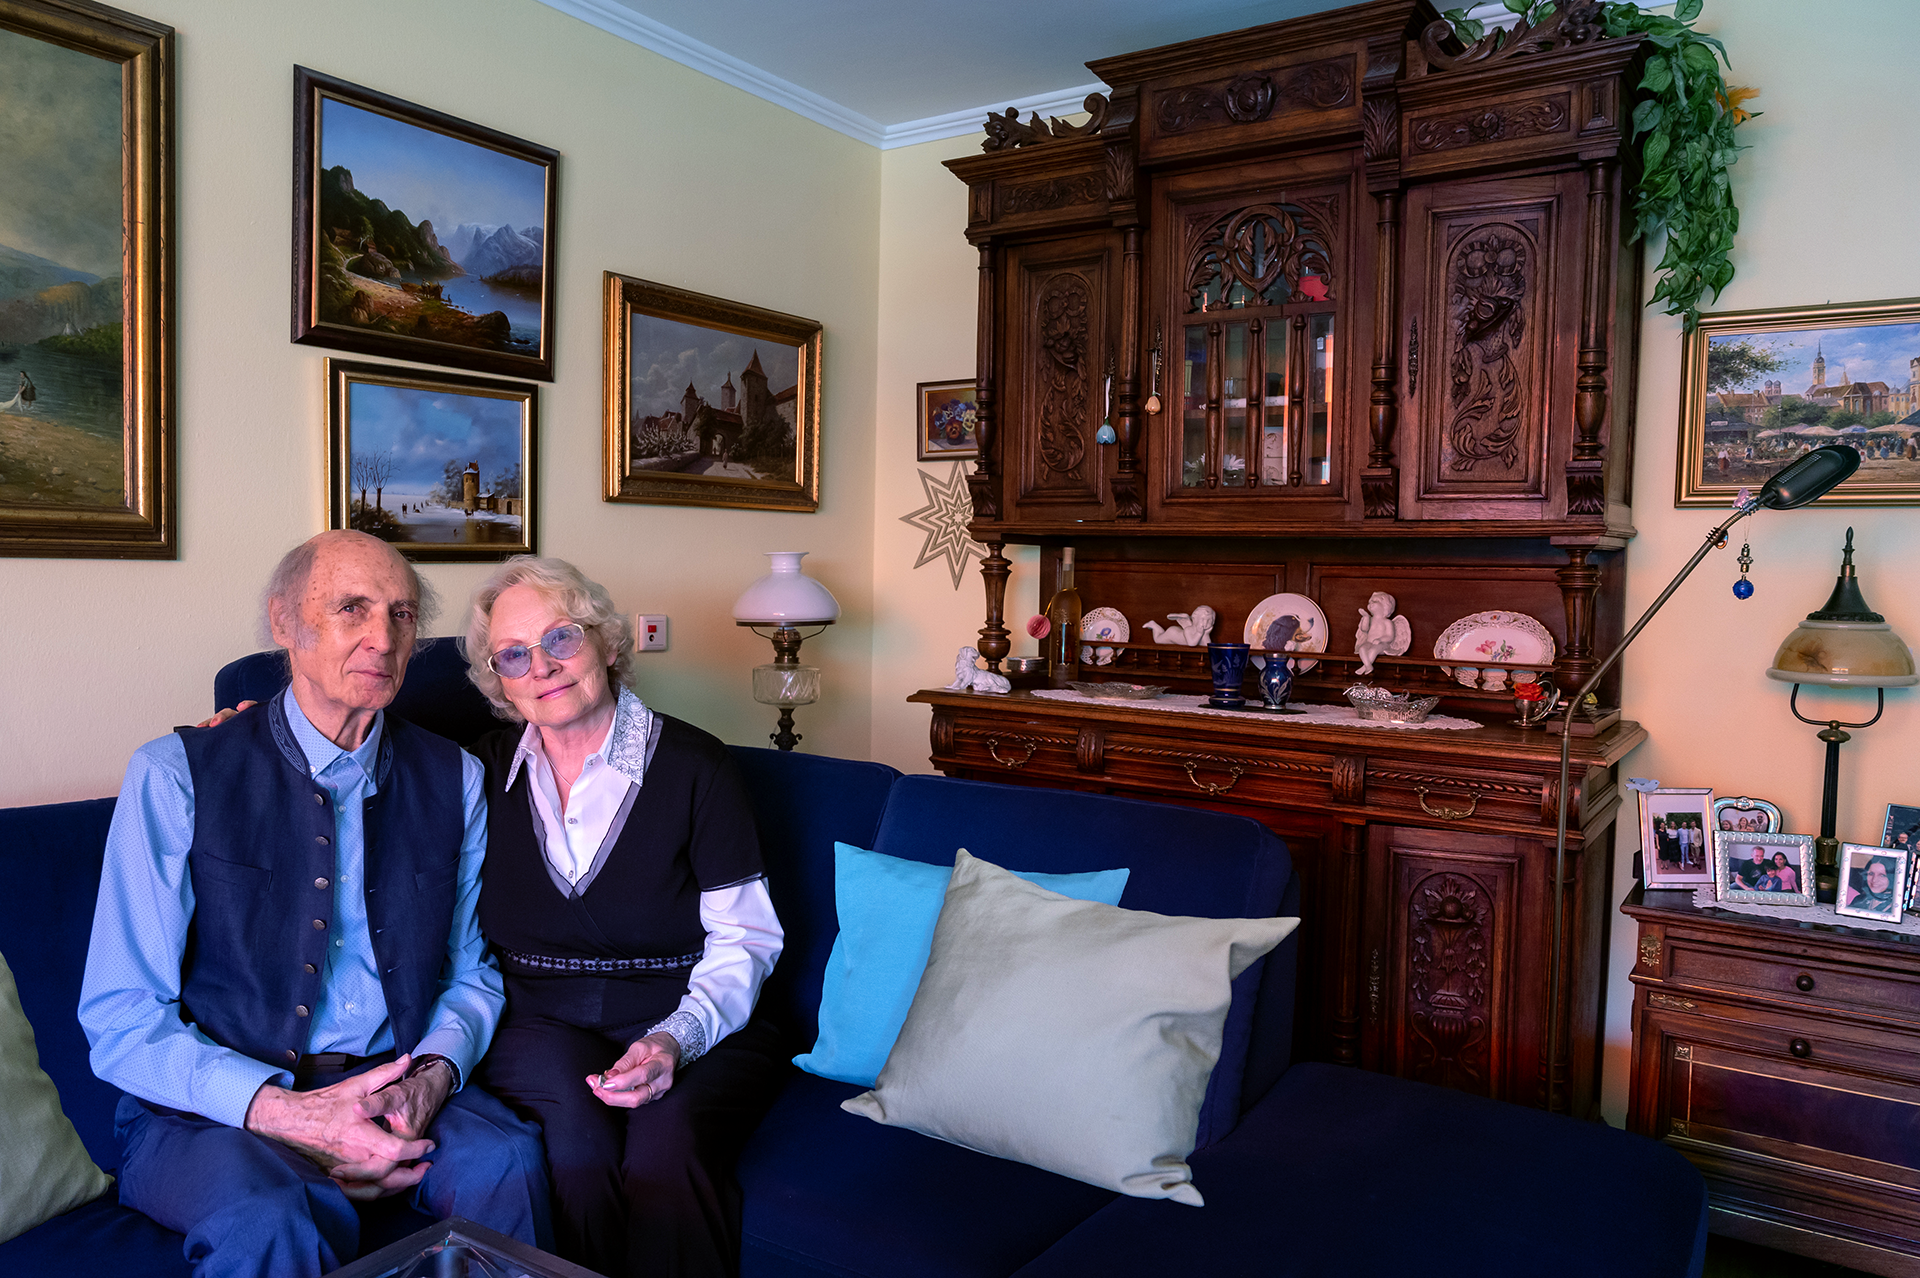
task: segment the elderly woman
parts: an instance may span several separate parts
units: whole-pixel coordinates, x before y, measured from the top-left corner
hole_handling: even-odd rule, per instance
[[[738,1268],[740,1202],[731,1164],[769,1101],[783,1066],[774,1031],[750,1018],[759,989],[782,948],[782,932],[766,890],[755,826],[743,783],[719,740],[649,708],[625,686],[630,664],[628,625],[604,590],[563,560],[520,556],[503,563],[474,597],[467,643],[471,679],[515,728],[493,733],[473,746],[487,772],[489,840],[478,918],[504,971],[508,1006],[482,1071],[488,1090],[543,1127],[555,1195],[554,1232],[562,1255],[606,1275],[727,1274]]]

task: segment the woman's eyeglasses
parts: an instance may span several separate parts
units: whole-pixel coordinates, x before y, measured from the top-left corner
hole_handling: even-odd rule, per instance
[[[585,637],[584,627],[577,623],[569,623],[547,631],[538,641],[538,645],[555,661],[563,661],[577,654],[583,645]],[[532,648],[523,644],[515,644],[495,651],[488,658],[489,669],[502,678],[521,678],[529,673],[532,661]]]

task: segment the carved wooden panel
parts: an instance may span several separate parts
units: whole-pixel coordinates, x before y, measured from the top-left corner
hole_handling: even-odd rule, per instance
[[[1561,93],[1429,116],[1411,121],[1411,145],[1414,152],[1431,153],[1564,132],[1570,128],[1570,94]]]
[[[1429,365],[1418,391],[1422,499],[1546,498],[1551,414],[1556,402],[1548,362],[1556,347],[1555,311],[1577,306],[1578,279],[1562,279],[1558,261],[1562,201],[1556,196],[1457,203],[1445,197],[1478,194],[1471,186],[1453,188],[1426,201],[1420,243],[1409,256],[1424,303],[1422,362]]]
[[[1010,427],[1004,436],[1003,465],[1013,483],[1015,505],[1040,503],[1057,515],[1104,515],[1105,459],[1094,437],[1105,410],[1104,380],[1111,347],[1112,289],[1117,253],[1108,236],[1090,235],[1009,252],[1010,319],[1006,363],[1010,394],[1002,415]]]
[[[1176,83],[1143,91],[1141,115],[1143,146],[1148,154],[1182,153],[1247,140],[1234,136],[1246,132],[1262,139],[1298,133],[1321,123],[1330,112],[1357,111],[1360,101],[1360,60],[1351,53],[1288,64],[1250,67],[1188,83]]]
[[[1185,285],[1189,312],[1220,305],[1239,287],[1254,305],[1335,300],[1333,263],[1340,212],[1338,195],[1300,197],[1297,202],[1259,203],[1217,215],[1212,212],[1188,216],[1185,232]],[[1302,285],[1306,277],[1317,277],[1312,298]]]
[[[1001,212],[1008,215],[1048,211],[1071,206],[1097,204],[1104,198],[1106,183],[1101,174],[1083,173],[1062,177],[1055,177],[1006,186],[1001,193]]]

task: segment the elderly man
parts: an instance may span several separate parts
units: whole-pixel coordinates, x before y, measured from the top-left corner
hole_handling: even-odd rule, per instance
[[[318,1275],[353,1259],[361,1248],[357,1202],[408,1192],[415,1207],[437,1218],[461,1215],[535,1245],[548,1245],[548,1189],[537,1130],[466,1080],[489,1043],[503,1002],[502,983],[474,920],[486,827],[481,766],[454,745],[382,712],[398,690],[427,604],[417,575],[390,546],[358,532],[334,531],[312,539],[283,558],[266,591],[266,625],[289,659],[291,686],[266,707],[219,729],[184,729],[143,746],[131,759],[110,830],[80,1008],[97,1075],[125,1091],[115,1121],[125,1148],[120,1201],[187,1235],[185,1252],[197,1275]]]

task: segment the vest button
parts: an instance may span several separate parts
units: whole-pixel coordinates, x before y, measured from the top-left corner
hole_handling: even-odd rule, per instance
[[[306,973],[313,974],[317,972],[317,967],[313,964],[309,963],[303,965]]]
[[[315,918],[312,922],[312,927],[317,931],[324,931],[327,925],[325,920]]]
[[[288,1049],[285,1053],[286,1059],[290,1061],[297,1061],[298,1057],[298,1052],[292,1049]]]
[[[324,846],[330,844],[330,839],[326,836],[323,835],[317,836],[315,840],[317,844]]]
[[[299,1018],[306,1018],[309,1014],[309,1009],[304,1005],[297,1005],[295,1009],[295,1015]]]
[[[326,889],[329,885],[329,880],[324,877],[317,877],[314,881],[315,888],[320,889]]]
[[[315,793],[313,797],[316,804],[324,806],[327,800],[324,794],[320,793]]]

